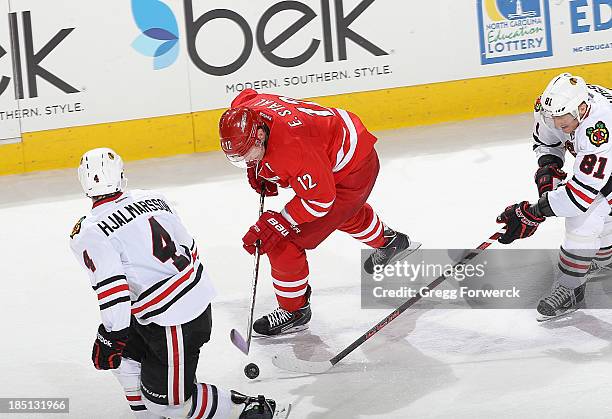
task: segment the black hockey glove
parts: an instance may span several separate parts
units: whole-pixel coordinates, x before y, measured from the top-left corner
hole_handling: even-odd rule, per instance
[[[567,175],[559,166],[557,163],[551,163],[538,168],[535,174],[534,179],[538,189],[539,196],[543,196],[543,193],[554,190],[561,182],[566,179]]]
[[[92,360],[96,369],[101,370],[115,369],[118,368],[121,362],[122,353],[126,345],[128,336],[128,328],[118,331],[107,332],[103,324],[100,324],[92,352]]]
[[[496,222],[502,224],[506,224],[506,232],[497,240],[501,243],[506,244],[512,243],[514,240],[528,237],[534,234],[540,223],[544,221],[546,217],[534,213],[534,212],[527,201],[522,201],[521,203],[508,206],[503,213],[498,216]]]

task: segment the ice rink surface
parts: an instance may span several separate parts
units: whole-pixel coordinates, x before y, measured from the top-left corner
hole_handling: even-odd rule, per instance
[[[199,244],[200,253],[220,294],[213,306],[213,338],[201,353],[198,380],[251,394],[263,394],[295,404],[291,418],[588,418],[609,417],[612,412],[612,312],[605,310],[582,310],[562,321],[537,324],[534,310],[467,310],[410,309],[330,371],[321,375],[302,375],[279,370],[270,363],[273,354],[290,350],[303,359],[321,360],[331,357],[387,314],[389,310],[360,310],[359,242],[337,232],[310,254],[313,317],[309,331],[286,337],[255,339],[249,359],[229,343],[229,330],[234,327],[245,331],[253,259],[241,248],[241,237],[257,217],[258,196],[250,189],[242,172],[229,164],[219,152],[127,163],[128,187],[160,189],[174,205]],[[69,234],[75,222],[90,209],[90,202],[82,195],[74,169],[0,177],[0,254],[2,259],[0,381],[0,397],[70,397],[70,418],[131,418],[122,390],[111,373],[94,370],[89,356],[99,319],[96,297],[68,248]],[[497,230],[494,217],[509,203],[538,198],[533,179],[535,158],[531,150],[531,115],[521,115],[378,133],[382,171],[369,201],[388,224],[422,242],[424,248],[472,248]],[[543,224],[534,237],[510,245],[514,248],[558,248],[563,236],[563,219],[550,219]],[[256,311],[256,316],[276,308],[267,259],[263,259]],[[258,379],[249,381],[242,372],[248,361],[256,362],[262,371]],[[291,195],[287,192],[266,201],[268,209],[280,209]],[[534,276],[533,281],[552,281]],[[526,266],[524,276],[532,275]]]

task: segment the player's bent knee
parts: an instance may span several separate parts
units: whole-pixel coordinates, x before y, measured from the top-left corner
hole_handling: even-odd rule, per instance
[[[600,243],[600,239],[604,231],[604,218],[595,216],[589,217],[577,216],[579,217],[566,218],[566,233],[563,247],[567,249],[576,249],[599,248]]]
[[[302,279],[308,275],[308,265],[306,255],[304,250],[292,244],[287,244],[289,245],[281,247],[268,254],[272,270],[275,277],[286,279]]]
[[[601,234],[601,241],[600,245],[602,248],[611,246],[612,244],[612,222],[610,222],[610,217],[609,217],[604,226],[603,231]]]
[[[567,250],[592,249],[599,249],[601,241],[597,235],[583,235],[566,232],[566,235],[562,247]]]

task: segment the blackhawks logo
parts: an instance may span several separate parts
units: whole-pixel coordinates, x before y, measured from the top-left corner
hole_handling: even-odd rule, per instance
[[[541,97],[538,97],[534,105],[534,111],[536,112],[540,112],[542,109],[541,101]]]
[[[608,142],[609,138],[609,131],[603,121],[598,121],[594,127],[587,128],[586,133],[589,138],[590,142],[594,145],[598,147]]]
[[[84,216],[80,218],[73,228],[73,229],[70,235],[71,239],[81,231],[81,225],[82,221],[87,217]]]

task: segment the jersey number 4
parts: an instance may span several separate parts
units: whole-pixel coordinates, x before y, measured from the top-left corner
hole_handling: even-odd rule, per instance
[[[598,159],[596,155],[585,155],[580,165],[580,169],[584,174],[591,175],[598,179],[604,179],[604,170],[607,162],[607,158],[603,157],[599,157]],[[597,163],[597,170],[594,170]]]
[[[165,263],[171,259],[174,266],[180,271],[184,270],[188,266],[190,262],[188,258],[177,253],[176,246],[170,235],[154,217],[150,217],[149,221],[152,233],[153,254],[160,262]]]
[[[95,265],[93,261],[89,256],[87,252],[87,250],[84,250],[82,255],[83,255],[84,264],[92,273],[96,271],[96,269]]]

